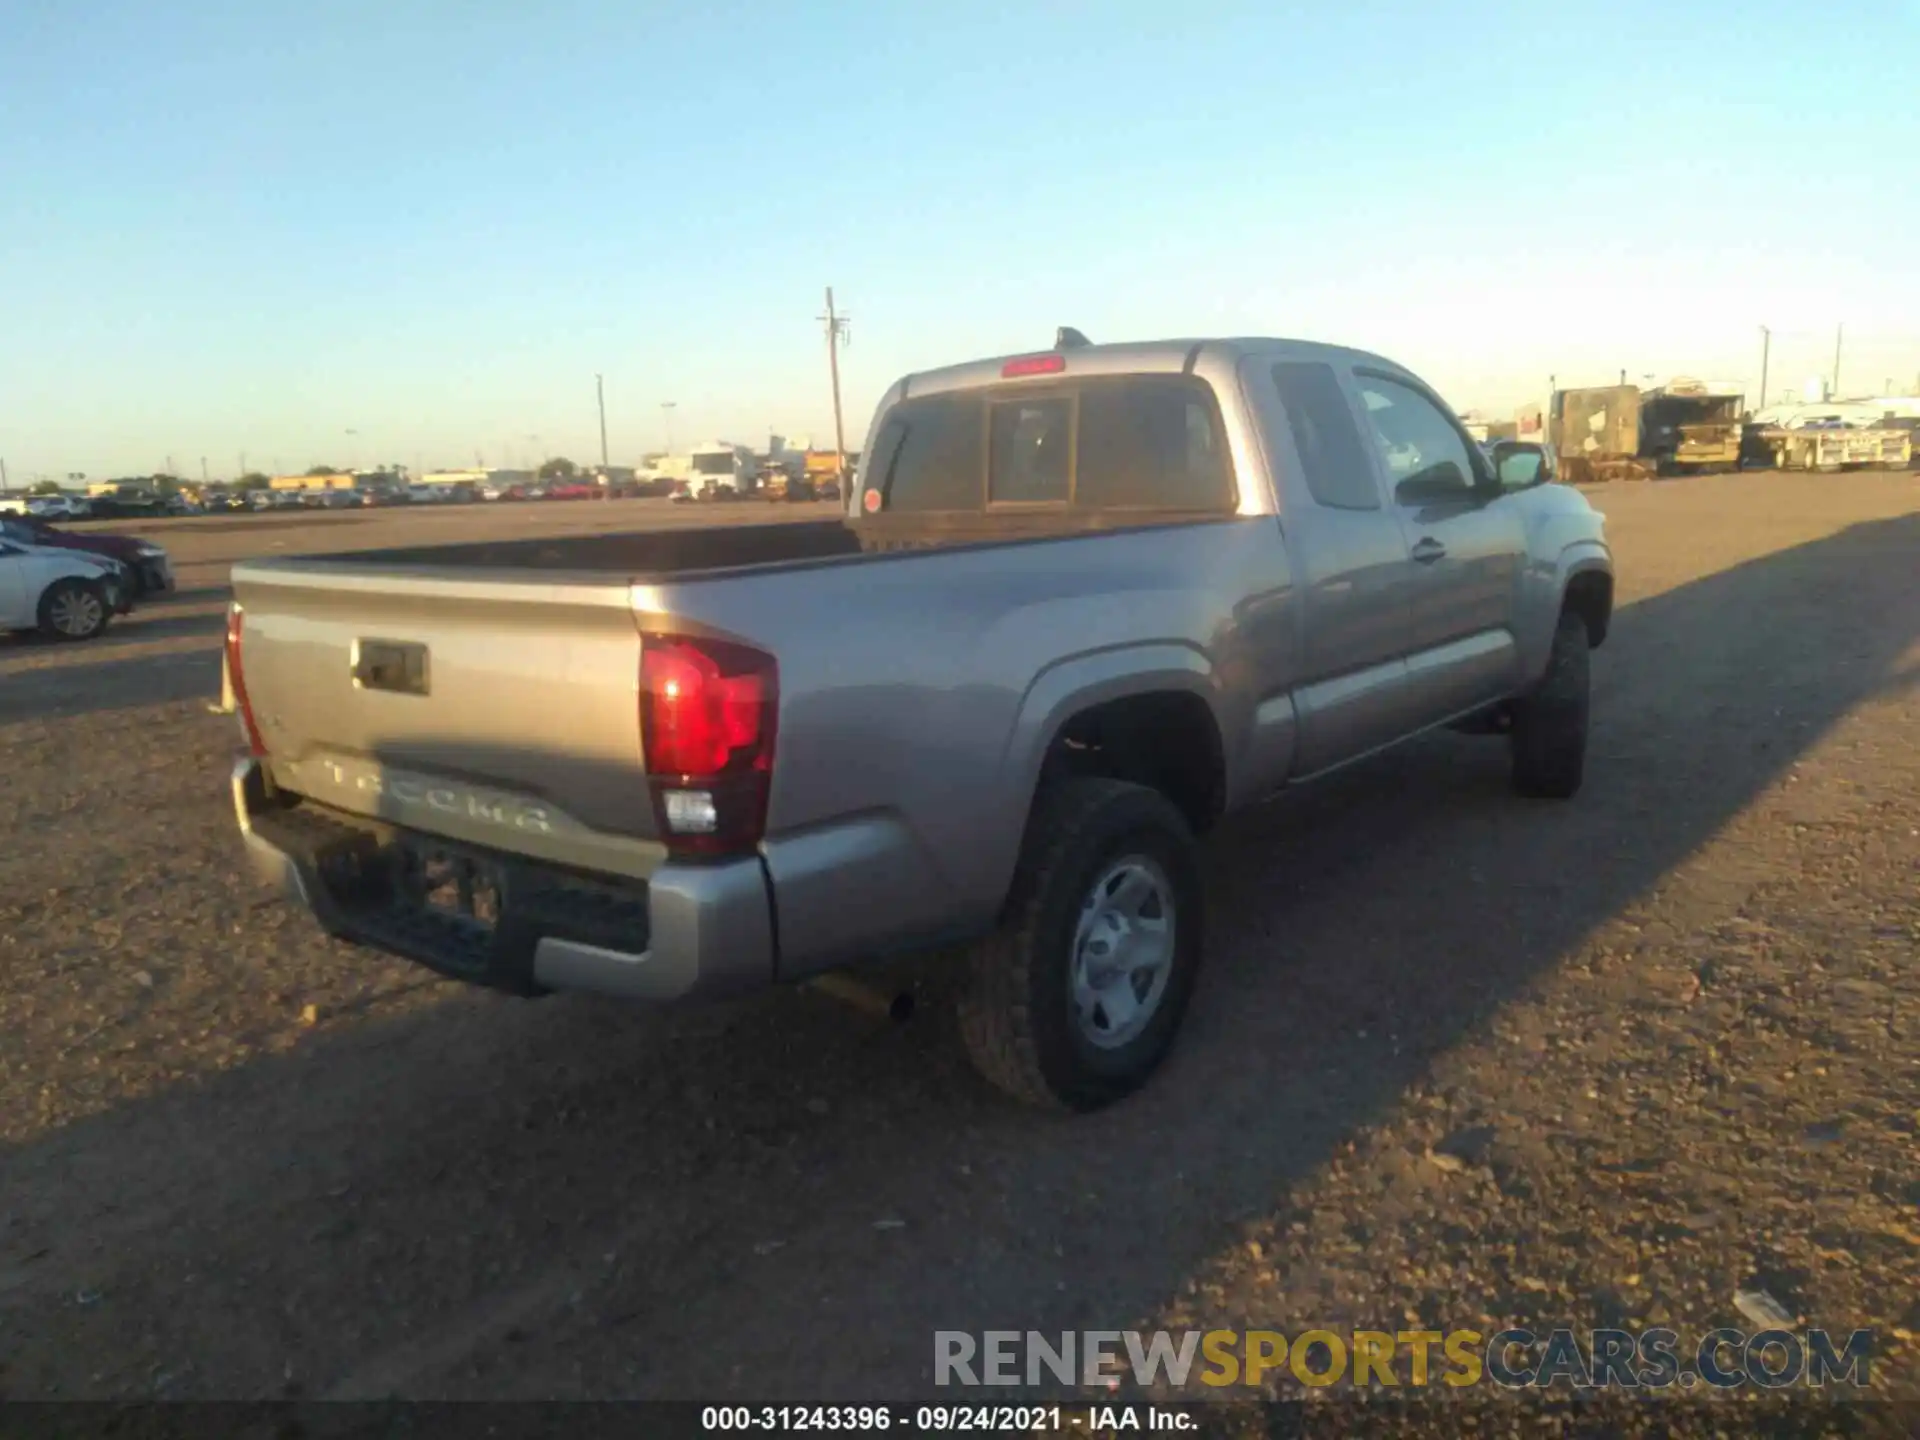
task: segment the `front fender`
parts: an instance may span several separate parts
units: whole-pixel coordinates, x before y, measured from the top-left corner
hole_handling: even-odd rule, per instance
[[[1554,634],[1570,586],[1581,574],[1598,573],[1613,578],[1613,564],[1610,549],[1603,539],[1588,537],[1570,542],[1559,549],[1551,565],[1538,567],[1524,603],[1517,637],[1523,671],[1530,683],[1545,672]]]

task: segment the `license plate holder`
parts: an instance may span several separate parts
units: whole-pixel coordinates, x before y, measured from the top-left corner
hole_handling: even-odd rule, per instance
[[[498,925],[504,900],[505,871],[498,862],[459,848],[411,842],[401,847],[395,857],[394,886],[398,899],[408,907],[435,918],[460,922],[464,927],[491,933]]]

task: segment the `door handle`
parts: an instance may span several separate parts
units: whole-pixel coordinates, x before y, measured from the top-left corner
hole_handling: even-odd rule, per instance
[[[1430,537],[1420,540],[1411,550],[1411,558],[1419,563],[1430,564],[1444,557],[1447,553],[1444,544]]]

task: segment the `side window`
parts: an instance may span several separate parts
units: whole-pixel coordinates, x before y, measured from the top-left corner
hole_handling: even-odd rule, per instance
[[[1274,365],[1272,374],[1288,417],[1310,495],[1318,505],[1341,509],[1376,510],[1381,506],[1377,483],[1350,408],[1332,366],[1321,362],[1284,362]]]
[[[1003,401],[990,406],[991,426],[988,500],[992,503],[1067,503],[1070,490],[1073,401],[1066,396],[1055,396]]]
[[[981,508],[981,411],[978,397],[936,395],[903,403],[891,413],[875,446],[867,485],[883,492],[888,511],[971,511]]]
[[[1421,393],[1397,382],[1361,372],[1357,378],[1371,435],[1401,503],[1424,504],[1472,496],[1477,472],[1465,440],[1443,412]]]
[[[1093,381],[1081,390],[1074,498],[1077,509],[1153,508],[1189,512],[1231,513],[1237,505],[1224,436],[1205,386],[1183,377],[1149,376]]]

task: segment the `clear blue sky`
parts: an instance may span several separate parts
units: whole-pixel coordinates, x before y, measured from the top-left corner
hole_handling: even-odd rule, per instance
[[[676,439],[831,433],[819,293],[829,281],[854,318],[845,367],[851,445],[881,389],[900,371],[1044,344],[1061,322],[1103,338],[1278,332],[1377,347],[1419,370],[1458,404],[1502,411],[1561,383],[1652,373],[1757,380],[1760,324],[1774,327],[1774,388],[1831,366],[1834,322],[1849,326],[1842,389],[1920,373],[1920,3],[1500,4],[967,3],[647,3],[412,0],[312,4],[9,0],[0,5],[0,451],[14,476],[183,469],[336,463],[522,461],[535,449],[597,459],[593,374],[604,372],[616,462],[662,442],[661,401],[677,400]]]

